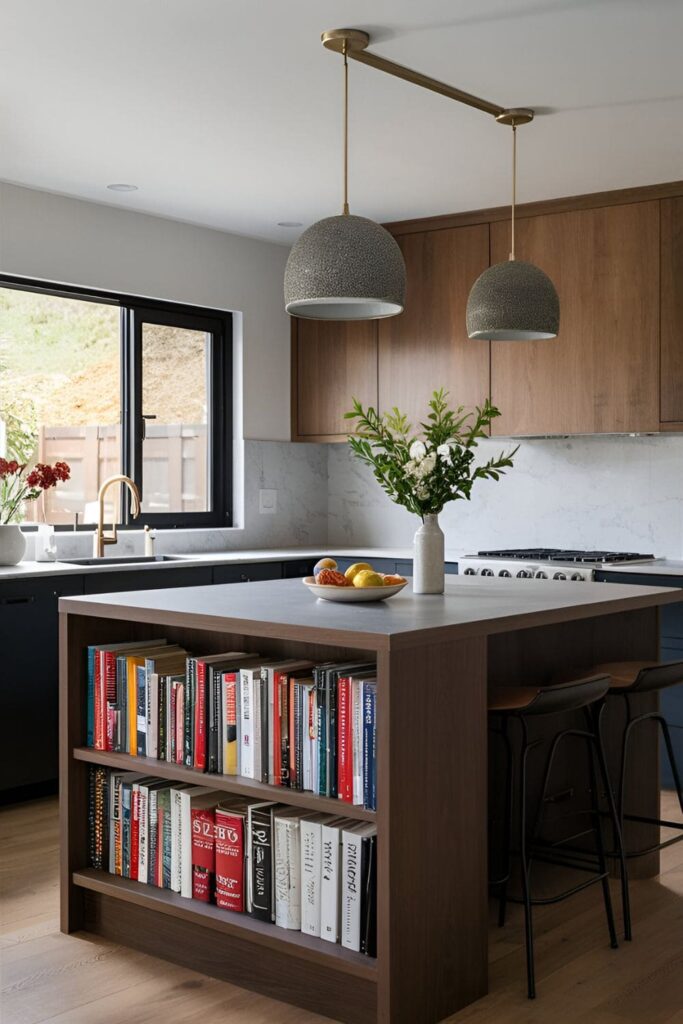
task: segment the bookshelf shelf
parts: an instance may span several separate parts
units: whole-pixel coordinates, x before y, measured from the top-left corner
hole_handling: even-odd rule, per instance
[[[252,943],[288,953],[295,952],[298,957],[312,963],[328,966],[352,976],[376,983],[377,975],[376,961],[335,944],[259,921],[247,915],[230,912],[209,904],[182,898],[177,893],[136,882],[90,868],[74,871],[72,877],[76,886],[142,907],[228,935],[246,938]]]
[[[363,821],[376,821],[376,812],[338,800],[319,796],[311,792],[294,790],[262,783],[238,776],[229,776],[205,773],[179,765],[150,758],[97,750],[87,747],[76,747],[73,751],[73,758],[79,761],[106,766],[124,771],[144,771],[161,778],[213,787],[220,790],[263,800],[274,800],[291,805],[316,811],[332,813]]]

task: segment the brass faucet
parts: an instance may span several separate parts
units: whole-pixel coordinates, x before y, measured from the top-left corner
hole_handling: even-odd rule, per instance
[[[95,537],[95,556],[99,558],[104,557],[104,546],[117,543],[117,529],[116,524],[112,522],[112,529],[110,533],[105,532],[104,525],[104,501],[105,493],[112,484],[121,483],[126,485],[130,492],[130,513],[133,518],[137,518],[140,512],[140,495],[137,485],[128,477],[124,475],[114,475],[105,480],[100,487],[98,494],[98,522]]]

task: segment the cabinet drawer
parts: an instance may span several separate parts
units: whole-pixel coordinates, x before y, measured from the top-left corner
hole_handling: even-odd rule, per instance
[[[283,578],[298,578],[312,575],[314,566],[317,563],[311,559],[309,560],[304,560],[286,561],[282,563],[282,572]]]
[[[278,579],[282,578],[282,564],[278,562],[261,562],[257,563],[232,564],[213,566],[213,582],[217,584],[234,583]]]
[[[213,581],[212,567],[207,566],[182,568],[178,567],[158,569],[145,569],[122,572],[95,573],[84,576],[84,593],[89,594],[98,594],[153,589],[162,589],[201,585],[210,585]]]

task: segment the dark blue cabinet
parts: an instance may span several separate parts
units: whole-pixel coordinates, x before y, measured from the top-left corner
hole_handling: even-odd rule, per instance
[[[683,603],[660,607],[660,658],[664,661],[683,661]],[[662,691],[660,698],[660,709],[670,729],[673,746],[679,772],[683,772],[683,685]],[[599,572],[596,576],[598,581],[636,585],[683,588],[683,578],[665,575],[652,574]],[[674,788],[673,778],[668,760],[662,748],[661,765],[661,779],[663,788]]]

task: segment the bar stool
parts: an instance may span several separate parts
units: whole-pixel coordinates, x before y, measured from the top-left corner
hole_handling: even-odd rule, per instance
[[[505,831],[503,840],[506,870],[502,878],[490,881],[490,885],[499,889],[499,925],[505,924],[506,901],[520,902],[524,905],[527,982],[528,998],[536,998],[532,907],[558,902],[598,882],[602,884],[603,897],[611,948],[618,947],[608,878],[609,874],[598,797],[596,760],[603,785],[611,795],[604,752],[599,733],[595,730],[591,707],[607,695],[610,683],[609,676],[597,674],[548,687],[513,687],[489,692],[488,713],[500,720],[500,726],[491,729],[503,737],[507,749],[508,777],[506,800]],[[582,739],[587,743],[592,801],[590,814],[594,824],[586,831],[595,833],[595,851],[592,855],[582,851],[569,851],[575,858],[562,851],[560,843],[544,844],[540,837],[544,806],[554,761],[560,744],[570,737]],[[538,812],[531,828],[527,820],[527,762],[530,751],[539,746],[543,740],[529,741],[528,718],[560,714],[583,708],[587,729],[570,728],[561,730],[554,736],[546,761]],[[591,877],[554,896],[541,898],[531,896],[530,874],[533,860],[559,864],[591,873]],[[522,742],[518,761],[519,816],[518,825],[522,896],[514,899],[508,896],[508,884],[511,874],[513,814],[513,756],[508,727],[513,718],[520,724]],[[621,836],[615,805],[612,798],[610,802],[612,826],[615,836]]]
[[[669,821],[625,812],[625,782],[630,741],[635,727],[645,721],[656,721],[661,730],[674,781],[680,808],[683,814],[683,792],[680,773],[676,761],[668,724],[658,710],[635,715],[631,699],[635,695],[657,692],[683,682],[683,661],[663,663],[634,661],[609,663],[596,666],[592,671],[609,675],[610,685],[606,700],[599,701],[593,709],[595,730],[600,735],[603,712],[610,700],[621,699],[625,702],[626,724],[623,736],[618,778],[616,788],[616,798],[620,841],[624,834],[624,822],[629,821],[677,830],[680,834],[638,850],[624,850],[625,858],[637,858],[660,850],[683,840],[683,823]],[[631,921],[628,876],[622,870],[622,899],[626,940],[631,940]]]

